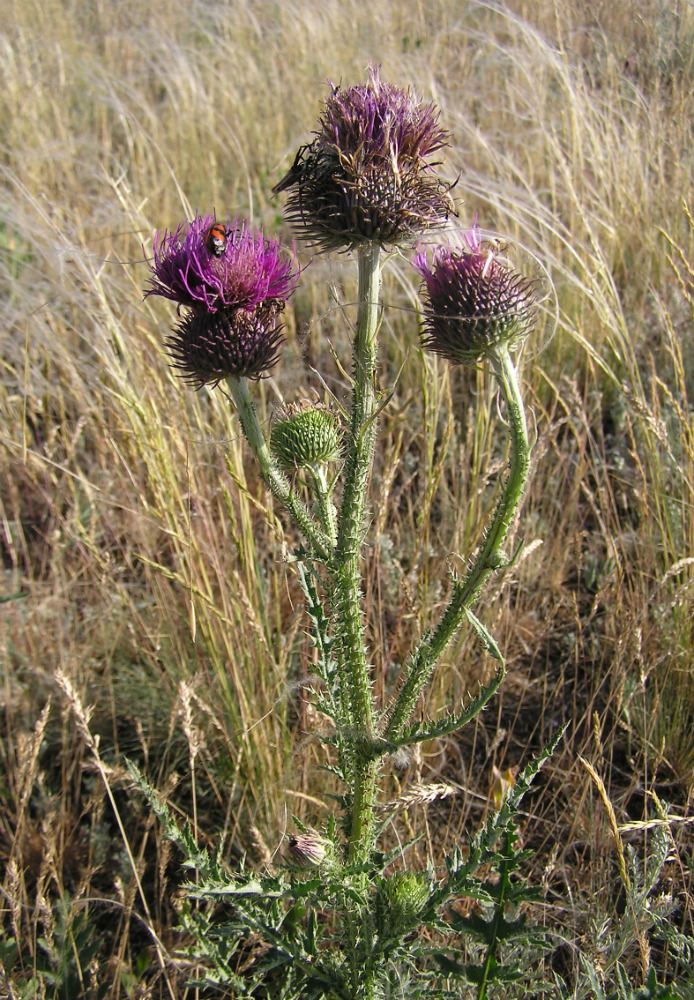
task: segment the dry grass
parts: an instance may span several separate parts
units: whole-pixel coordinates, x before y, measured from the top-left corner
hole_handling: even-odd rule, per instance
[[[4,0],[0,101],[0,290],[3,312],[0,381],[0,543],[3,561],[0,826],[5,934],[22,942],[20,954],[3,953],[14,984],[36,977],[34,996],[92,995],[183,996],[182,973],[158,966],[156,954],[174,951],[176,865],[119,775],[123,756],[135,757],[205,838],[225,835],[228,853],[262,859],[277,848],[291,812],[310,822],[321,816],[319,753],[305,738],[310,707],[295,684],[311,671],[296,585],[282,558],[290,539],[247,458],[222,395],[192,393],[171,375],[161,351],[172,310],[141,295],[152,232],[199,210],[247,214],[273,232],[281,226],[280,207],[269,192],[312,125],[328,77],[348,83],[362,79],[369,59],[382,63],[384,76],[436,99],[454,139],[446,167],[463,203],[460,214],[525,246],[553,281],[544,326],[526,354],[525,378],[538,436],[533,479],[519,526],[526,555],[481,612],[508,656],[510,678],[482,725],[421,755],[392,777],[405,825],[425,824],[434,857],[487,809],[492,768],[518,765],[566,719],[572,727],[525,828],[560,921],[599,955],[588,928],[611,908],[615,860],[610,819],[578,752],[591,761],[630,843],[646,853],[653,797],[672,803],[672,816],[689,817],[694,772],[694,375],[690,345],[694,306],[694,227],[683,200],[694,188],[691,152],[694,18],[691,4],[511,3],[505,8],[446,0],[364,3],[69,3]],[[485,373],[446,372],[416,347],[416,283],[403,261],[392,261],[386,280],[385,384],[404,366],[390,409],[382,421],[367,588],[377,684],[386,693],[415,636],[445,600],[448,570],[474,546],[505,452],[492,387]],[[314,261],[294,302],[284,361],[260,392],[268,419],[277,400],[316,385],[315,367],[340,396],[346,389],[331,351],[345,357],[355,273],[347,260]],[[487,668],[470,638],[462,636],[438,673],[427,711],[464,697]],[[681,928],[691,927],[691,827],[674,821],[670,882]],[[465,790],[418,804],[406,789],[438,785]],[[62,962],[73,992],[60,993],[38,969]],[[93,705],[87,741],[74,707]]]

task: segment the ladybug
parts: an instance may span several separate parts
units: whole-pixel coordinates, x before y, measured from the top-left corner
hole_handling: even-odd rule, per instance
[[[204,240],[205,247],[210,254],[217,257],[221,257],[226,249],[227,243],[227,231],[224,225],[220,223],[214,223],[206,232]]]

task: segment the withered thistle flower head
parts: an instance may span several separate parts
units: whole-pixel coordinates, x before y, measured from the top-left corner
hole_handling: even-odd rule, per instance
[[[424,347],[456,364],[474,364],[500,347],[514,347],[531,331],[536,316],[535,281],[523,276],[505,260],[496,255],[494,246],[483,241],[479,229],[474,225],[459,246],[440,245],[433,249],[430,261],[428,251],[422,250],[415,256],[414,265],[424,279],[424,325],[422,341]]]
[[[435,176],[436,154],[447,145],[448,134],[439,124],[439,113],[433,104],[421,104],[411,90],[403,90],[380,80],[379,69],[371,66],[367,83],[345,89],[333,85],[312,141],[299,149],[293,166],[275,188],[275,193],[290,190],[285,214],[300,236],[323,250],[347,250],[369,243],[390,247],[412,243],[422,232],[443,224],[453,210],[448,186]]]
[[[265,237],[241,220],[234,220],[225,225],[217,222],[213,215],[195,217],[184,236],[182,225],[172,232],[159,233],[155,236],[152,275],[147,295],[160,295],[178,303],[184,315],[167,344],[173,366],[196,387],[217,383],[227,376],[261,378],[276,362],[283,329],[280,319],[286,300],[295,288],[299,274],[294,255],[285,255],[279,242]]]
[[[304,401],[288,406],[286,411],[273,425],[271,433],[271,448],[283,467],[289,471],[323,465],[338,460],[340,456],[341,430],[337,416],[321,404]]]

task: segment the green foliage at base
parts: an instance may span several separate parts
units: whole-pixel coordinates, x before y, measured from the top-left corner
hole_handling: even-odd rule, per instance
[[[458,996],[465,983],[480,1000],[496,994],[495,987],[532,977],[532,971],[518,959],[523,955],[542,955],[543,932],[526,920],[525,905],[538,897],[524,882],[520,871],[528,853],[518,848],[517,817],[522,798],[562,734],[524,769],[503,805],[465,846],[445,859],[445,874],[393,870],[397,856],[375,853],[371,864],[350,866],[339,859],[346,855],[334,821],[323,834],[329,845],[324,864],[306,873],[281,864],[273,874],[225,871],[218,857],[198,848],[187,825],[180,829],[155,791],[132,764],[130,773],[164,826],[166,834],[183,852],[185,866],[196,871],[196,880],[186,886],[187,901],[182,914],[181,928],[196,941],[186,952],[186,957],[205,964],[205,972],[192,985],[229,985],[237,996],[274,997],[284,1000],[398,996],[440,998]]]

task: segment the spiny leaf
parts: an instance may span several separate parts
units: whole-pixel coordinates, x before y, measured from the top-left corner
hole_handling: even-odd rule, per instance
[[[492,958],[486,970],[472,963],[460,963],[456,962],[443,953],[439,953],[434,956],[442,971],[447,976],[460,978],[480,986],[481,982],[500,981],[512,982],[522,977],[522,972],[514,967],[502,967]]]
[[[469,609],[466,609],[466,615],[469,622],[475,632],[480,639],[486,651],[501,663],[501,669],[503,670],[505,666],[505,661],[495,641],[486,628]]]
[[[243,883],[231,881],[214,885],[208,882],[202,885],[186,884],[185,888],[189,897],[194,898],[218,898],[228,896],[261,896],[267,899],[271,896],[278,897],[285,895],[281,892],[271,892],[258,880],[251,880]]]
[[[523,798],[546,761],[550,758],[568,726],[567,722],[540,752],[518,775],[515,783],[509,790],[500,810],[489,818],[484,826],[475,837],[471,846],[471,850],[475,846],[479,847],[483,854],[493,852],[494,845],[502,833],[513,827],[515,818]]]
[[[442,737],[461,728],[474,718],[484,707],[500,686],[504,676],[503,663],[489,684],[482,688],[478,696],[460,713],[447,715],[436,721],[426,723],[418,722],[405,731],[402,736],[384,743],[384,752],[392,752],[401,747]]]
[[[474,913],[470,913],[467,917],[458,916],[452,924],[455,930],[468,933],[489,945],[493,943],[494,939],[501,940],[510,940],[516,938],[526,938],[528,933],[527,918],[524,914],[516,920],[508,921],[502,916],[493,923]]]

